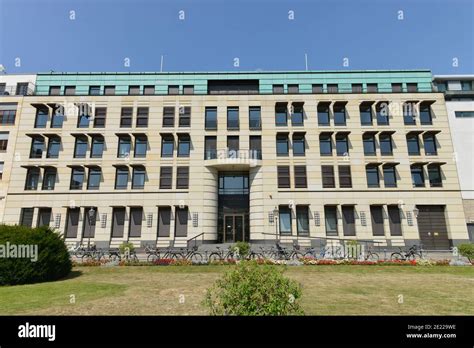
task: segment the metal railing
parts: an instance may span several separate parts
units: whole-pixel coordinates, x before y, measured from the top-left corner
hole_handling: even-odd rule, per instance
[[[28,87],[23,87],[17,88],[17,86],[7,86],[3,88],[0,89],[0,96],[13,96],[30,95],[34,95],[35,93],[34,85],[30,84],[29,85]]]

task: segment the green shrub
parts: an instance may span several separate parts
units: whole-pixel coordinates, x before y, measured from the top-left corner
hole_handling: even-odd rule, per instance
[[[238,242],[233,245],[234,251],[238,250],[238,252],[241,257],[245,257],[249,254],[250,248],[250,244],[246,242]]]
[[[67,248],[59,234],[47,227],[32,228],[21,226],[0,225],[0,285],[11,285],[41,282],[56,280],[64,277],[68,275],[72,269],[72,265]],[[23,245],[28,247],[29,253],[21,258],[13,256],[12,251]],[[9,255],[6,255],[8,249]],[[33,246],[32,250],[29,246]]]
[[[461,244],[457,246],[460,254],[461,255],[467,258],[470,262],[474,261],[474,244],[470,243],[472,244],[465,243],[467,244]]]
[[[304,314],[299,305],[298,300],[302,294],[301,287],[298,283],[283,276],[283,269],[279,269],[275,266],[259,265],[254,261],[243,261],[233,269],[225,273],[221,279],[217,280],[213,287],[208,289],[204,302],[205,306],[209,308],[211,315],[295,315]]]
[[[135,249],[133,243],[129,242],[123,242],[119,247],[120,253],[124,255],[127,250],[130,252],[128,253],[133,253]]]

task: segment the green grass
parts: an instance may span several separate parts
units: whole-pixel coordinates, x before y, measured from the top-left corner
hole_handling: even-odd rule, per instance
[[[234,266],[143,266],[139,267],[76,267],[69,277],[60,281],[28,285],[0,287],[0,315],[28,314],[61,315],[180,315],[208,314],[202,303],[206,291],[224,271]],[[446,266],[424,267],[400,266],[302,266],[286,268],[285,275],[301,283],[303,288],[301,304],[306,314],[315,315],[474,315],[474,267],[450,267]],[[75,303],[70,303],[70,295],[75,295]],[[401,294],[404,303],[399,303]]]

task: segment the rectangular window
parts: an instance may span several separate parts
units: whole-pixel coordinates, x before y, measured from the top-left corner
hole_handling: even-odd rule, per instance
[[[277,156],[288,156],[289,154],[288,135],[286,134],[277,134],[276,139],[276,144]]]
[[[64,119],[64,108],[61,106],[55,106],[52,113],[51,124],[51,128],[62,128]]]
[[[3,125],[8,125],[6,124],[14,125],[15,123],[16,114],[16,110],[7,110],[1,109],[2,107],[2,105],[0,105],[0,124]]]
[[[406,138],[407,138],[408,155],[420,155],[420,151],[419,140],[418,134],[407,134]]]
[[[116,170],[115,189],[127,189],[128,185],[128,180],[129,172],[128,167],[123,166],[125,167],[117,167]]]
[[[227,136],[227,140],[228,156],[233,158],[237,158],[239,155],[239,137],[237,136]]]
[[[407,92],[412,93],[414,93],[418,91],[418,87],[417,83],[407,83]]]
[[[37,227],[44,226],[49,227],[51,221],[52,209],[50,208],[39,208],[38,211],[37,223]]]
[[[369,188],[376,188],[380,187],[379,178],[379,173],[378,166],[375,166],[367,165],[366,168],[367,184]]]
[[[214,136],[206,136],[205,139],[205,157],[204,157],[206,160],[211,159],[216,159],[217,157],[217,147],[216,149],[217,143],[217,138]]]
[[[304,124],[304,111],[303,104],[301,103],[293,103],[292,105],[292,109],[291,118],[292,126],[303,126]]]
[[[67,208],[66,226],[65,230],[66,234],[65,238],[76,238],[78,229],[80,212],[80,208]]]
[[[458,118],[474,118],[474,111],[455,111],[455,117]]]
[[[59,86],[50,86],[49,89],[49,95],[52,96],[56,96],[60,95],[61,89],[61,87]]]
[[[71,96],[75,95],[76,89],[76,87],[74,86],[65,86],[64,95],[69,96]]]
[[[171,210],[171,207],[167,206],[160,206],[158,209],[158,237],[169,237],[170,235]]]
[[[120,158],[127,158],[130,156],[131,146],[131,137],[127,135],[123,136],[119,136],[118,141],[118,148],[117,157]]]
[[[278,166],[277,168],[278,184],[278,188],[290,188],[290,167],[288,166]]]
[[[389,156],[393,155],[392,141],[392,137],[391,134],[387,133],[380,133],[379,137],[380,149],[381,155],[389,155]]]
[[[319,136],[320,142],[320,155],[323,156],[332,156],[332,147],[331,134],[320,134],[320,138]]]
[[[188,134],[178,134],[178,157],[189,157],[190,153],[191,140]]]
[[[29,87],[28,89],[29,83],[17,83],[16,90],[16,95],[22,95],[24,96],[29,94]]]
[[[361,84],[352,84],[352,93],[362,93],[363,91],[363,85]]]
[[[134,238],[141,237],[141,233],[143,217],[143,208],[141,207],[131,207],[130,210],[130,216],[129,233],[129,237],[130,237]]]
[[[28,168],[27,173],[25,185],[25,190],[37,190],[38,186],[40,173],[40,169],[38,168]]]
[[[308,206],[302,205],[297,205],[296,207],[297,233],[299,235],[309,235],[309,211]]]
[[[21,208],[20,221],[20,223],[19,224],[23,226],[32,227],[33,218],[34,212],[34,208]]]
[[[389,205],[387,206],[389,222],[390,234],[392,236],[402,236],[401,224],[400,211],[397,205]]]
[[[395,166],[387,165],[383,167],[384,185],[387,188],[392,188],[397,187],[396,169]]]
[[[436,136],[433,134],[428,134],[424,133],[423,136],[424,145],[425,155],[429,156],[430,155],[437,155]]]
[[[421,165],[412,165],[411,168],[411,172],[413,187],[425,187],[424,179],[423,166]]]
[[[171,189],[172,187],[172,169],[174,169],[170,166],[165,166],[167,167],[161,167],[160,170],[160,184],[159,188],[162,189]]]
[[[49,158],[58,158],[61,145],[61,138],[57,136],[52,136],[49,138],[48,145],[47,153],[46,157]]]
[[[355,223],[355,215],[354,206],[347,205],[343,205],[342,208],[343,231],[343,236],[356,236]]]
[[[280,84],[274,84],[272,88],[273,92],[273,94],[283,94],[284,92],[284,86]]]
[[[5,95],[6,83],[0,83],[0,95]]]
[[[101,136],[93,136],[92,139],[91,144],[91,148],[90,157],[93,158],[102,158],[103,154],[104,146],[104,138]]]
[[[7,150],[8,144],[9,132],[0,132],[0,152],[4,152]]]
[[[307,188],[307,179],[306,166],[304,165],[297,165],[299,166],[294,166],[295,184],[295,188]]]
[[[282,103],[277,103],[275,107],[275,122],[276,126],[287,126],[287,105]]]
[[[288,93],[291,94],[298,94],[299,92],[299,85],[297,84],[289,84],[288,87]]]
[[[378,91],[378,85],[375,83],[368,83],[367,86],[367,93],[377,93]]]
[[[129,90],[128,94],[131,95],[139,95],[140,93],[140,86],[129,86]]]
[[[319,103],[317,107],[318,119],[318,125],[321,126],[329,126],[330,124],[329,108],[329,104],[325,103]]]
[[[78,117],[77,126],[79,128],[87,128],[89,127],[89,123],[90,119],[89,115],[82,113],[80,109]]]
[[[328,93],[338,93],[338,85],[336,84],[329,84],[327,85]]]
[[[408,102],[403,104],[403,114],[404,124],[407,125],[415,125],[416,123],[416,103],[410,102]]]
[[[125,127],[132,127],[133,108],[131,107],[123,107],[121,110],[121,116],[120,123],[120,127],[124,128]]]
[[[305,137],[304,133],[294,133],[293,136],[293,147],[292,145],[293,151],[293,155],[296,156],[305,156]]]
[[[364,155],[376,155],[375,135],[372,133],[368,133],[370,134],[363,134],[363,139]]]
[[[179,127],[190,127],[191,125],[191,107],[180,107],[179,110]]]
[[[346,134],[336,134],[336,151],[338,156],[346,156],[349,154],[348,135]]]
[[[89,89],[89,95],[100,95],[100,86],[90,86]]]
[[[217,107],[206,107],[205,110],[205,129],[208,130],[216,130],[217,128]]]
[[[154,95],[155,93],[155,86],[153,85],[146,85],[148,86],[144,86],[143,94],[146,95]]]
[[[392,92],[395,93],[401,93],[403,91],[403,87],[402,83],[393,83],[391,84],[392,88]]]
[[[389,125],[389,103],[387,102],[380,102],[376,104],[376,111],[377,125]]]
[[[163,110],[163,121],[162,126],[165,127],[174,127],[175,109],[174,107],[164,107]]]
[[[161,157],[173,157],[174,149],[174,139],[173,135],[162,135],[162,142]]]
[[[136,127],[148,127],[148,123],[149,109],[148,107],[138,107],[137,110],[137,116],[136,123]]]
[[[428,167],[428,173],[430,185],[430,187],[442,187],[442,182],[441,169],[440,165],[432,164],[431,163]]]
[[[335,188],[335,183],[334,168],[333,166],[323,165],[322,167],[321,165],[322,175],[322,184],[323,188]]]
[[[325,206],[324,209],[325,219],[326,235],[329,236],[336,236],[338,235],[337,216],[337,206]]]
[[[259,107],[250,107],[249,110],[249,128],[252,130],[257,130],[261,129],[261,108]]]
[[[178,95],[179,93],[179,86],[177,85],[172,85],[168,86],[168,94],[171,95]]]
[[[132,177],[132,189],[143,189],[145,185],[146,174],[146,170],[145,167],[141,166],[136,166],[133,168]]]
[[[105,86],[104,89],[104,95],[115,95],[115,86]]]
[[[88,147],[88,140],[86,136],[76,136],[74,154],[74,158],[85,158],[86,156],[87,151]]]
[[[346,124],[346,109],[345,104],[337,103],[336,103],[333,108],[334,116],[334,125],[339,126],[345,126]]]
[[[105,128],[106,120],[106,112],[107,108],[103,107],[96,107],[95,110],[94,123],[93,127],[98,128]]]
[[[193,95],[194,93],[194,85],[184,85],[183,88],[183,94],[186,95]]]
[[[49,111],[48,108],[44,107],[38,107],[36,113],[35,123],[34,127],[37,128],[46,128],[48,120],[49,115]]]
[[[365,126],[366,125],[372,125],[373,123],[372,118],[373,120],[372,113],[372,106],[369,104],[361,104],[359,107],[360,114],[361,120],[361,125]]]
[[[351,171],[351,167],[348,165],[340,165],[339,167],[338,165],[339,179],[339,184],[340,188],[351,188],[352,186]]]
[[[420,124],[423,125],[432,125],[431,105],[430,104],[426,104],[422,103],[420,105],[419,115],[420,113]]]
[[[249,139],[249,149],[251,153],[250,154],[250,158],[253,159],[261,160],[262,159],[261,140],[261,136],[250,136]]]
[[[111,237],[114,238],[122,238],[123,236],[125,222],[126,214],[126,208],[124,207],[115,207],[113,208],[112,217],[112,232]]]
[[[148,144],[146,135],[136,135],[135,138],[134,157],[137,158],[145,158],[147,153]]]
[[[313,84],[312,87],[312,93],[315,94],[319,94],[323,93],[323,85],[321,84]]]
[[[95,190],[99,189],[101,180],[102,172],[100,167],[90,167],[89,169],[87,187],[88,190]]]
[[[185,237],[187,236],[188,224],[188,215],[189,215],[187,206],[186,208],[176,208],[175,211],[175,237]]]
[[[75,167],[77,168],[72,168],[71,175],[70,189],[73,190],[81,190],[83,186],[84,176],[84,168],[80,167]]]
[[[227,110],[227,129],[230,130],[238,130],[239,128],[239,108],[237,107],[228,107]]]
[[[42,158],[43,150],[44,152],[45,142],[44,138],[39,136],[36,136],[32,138],[32,143],[30,151],[30,158]]]
[[[177,171],[176,186],[177,189],[188,189],[189,187],[189,167],[177,167]]]
[[[292,233],[292,222],[291,209],[287,206],[279,206],[279,222],[280,234],[287,234],[291,235]]]
[[[383,207],[381,206],[371,205],[370,208],[371,216],[372,228],[373,236],[383,236],[385,235],[384,230],[383,211]]]

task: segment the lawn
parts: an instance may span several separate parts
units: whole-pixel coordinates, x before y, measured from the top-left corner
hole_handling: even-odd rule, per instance
[[[223,272],[233,266],[143,266],[139,267],[76,267],[68,278],[60,281],[29,285],[0,287],[0,315],[30,314],[35,315],[192,315],[207,314],[206,308],[201,305],[206,290]],[[474,315],[474,267],[456,267],[442,266],[428,267],[394,266],[291,266],[286,268],[285,275],[301,283],[303,288],[302,306],[306,314],[317,315]],[[76,302],[71,304],[71,294]]]

